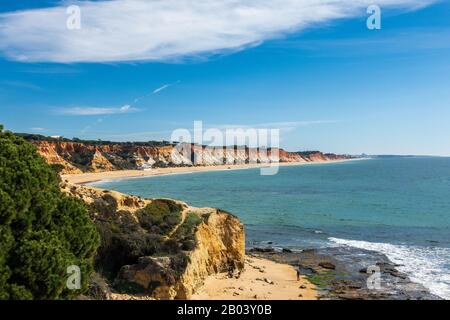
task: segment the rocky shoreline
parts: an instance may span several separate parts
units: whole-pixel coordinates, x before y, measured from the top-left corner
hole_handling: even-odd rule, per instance
[[[213,208],[193,208],[183,203],[170,200],[143,199],[110,191],[84,186],[62,183],[63,191],[81,199],[91,208],[93,221],[97,226],[108,227],[109,232],[117,233],[117,241],[131,241],[126,237],[133,237],[133,243],[146,236],[138,225],[140,210],[153,203],[177,203],[182,210],[180,226],[187,217],[187,213],[196,215],[202,222],[193,230],[197,245],[184,252],[189,258],[189,263],[182,268],[179,273],[173,271],[173,255],[150,257],[145,254],[135,256],[137,263],[122,266],[114,281],[116,285],[125,282],[127,289],[132,283],[134,288],[137,284],[143,289],[141,294],[130,294],[129,290],[122,290],[125,295],[118,293],[104,294],[112,289],[105,290],[100,287],[108,287],[100,275],[100,281],[93,281],[92,290],[104,293],[90,295],[96,299],[136,299],[140,298],[151,299],[189,299],[207,278],[225,271],[232,265],[234,270],[243,270],[243,259],[263,259],[290,266],[300,271],[301,278],[315,287],[314,298],[336,300],[440,300],[440,297],[433,295],[422,285],[415,283],[384,255],[378,252],[344,246],[300,250],[276,248],[272,242],[264,242],[264,246],[254,246],[245,250],[245,241],[244,228],[237,218],[230,214]],[[381,289],[368,289],[367,282],[369,275],[368,268],[373,266],[380,269]],[[295,281],[295,276],[282,273],[276,283]],[[304,290],[297,285],[287,296],[308,299],[308,295],[299,296],[298,290]],[[186,241],[182,239],[174,238],[177,247]],[[250,288],[259,282],[250,276]],[[128,232],[124,235],[116,232],[118,228]],[[245,292],[238,292],[235,298],[245,296]],[[251,298],[255,295],[261,298],[265,295],[252,292]],[[167,234],[169,238],[177,235],[175,231]],[[157,288],[149,289],[152,283],[158,283]],[[265,293],[266,298],[274,298],[273,294]],[[111,237],[102,236],[103,242]],[[174,279],[171,273],[178,274]],[[226,288],[231,284],[224,282]]]
[[[90,216],[100,235],[101,243],[94,260],[94,268],[96,272],[90,282],[88,296],[79,298],[95,299],[189,299],[207,276],[222,272],[238,272],[243,269],[245,256],[245,237],[244,228],[238,218],[227,212],[213,208],[200,208],[192,207],[183,202],[169,199],[145,199],[112,191],[62,182],[60,187],[64,193],[80,199],[86,204]]]
[[[105,275],[95,274],[91,284],[92,294],[86,298],[103,299],[190,299],[202,285],[205,279],[212,279],[213,287],[224,284],[223,296],[230,299],[226,292],[231,285],[228,280],[221,282],[221,277],[230,269],[239,273],[254,269],[252,260],[263,259],[285,265],[271,268],[278,275],[277,284],[284,288],[291,287],[285,294],[290,299],[294,298],[309,299],[314,298],[332,300],[440,300],[422,285],[412,282],[408,275],[398,271],[397,266],[384,255],[378,252],[344,246],[298,250],[274,247],[272,242],[265,242],[264,246],[245,248],[244,227],[235,216],[217,209],[209,208],[193,208],[184,203],[166,199],[147,199],[121,194],[117,192],[84,186],[62,183],[62,190],[83,200],[88,205],[93,220],[97,227],[108,232],[102,236],[102,244],[113,236],[115,245],[120,244],[121,248],[127,251],[131,248],[135,251],[142,239],[151,236],[152,242],[161,242],[162,247],[155,255],[144,253],[137,253],[127,263],[118,265],[119,272],[110,279],[109,286]],[[152,227],[151,235],[146,233],[140,217],[143,209],[150,210],[151,204],[158,205],[170,204],[180,209],[180,221],[165,237],[155,238],[156,226]],[[275,298],[273,292],[275,285],[266,293],[262,287],[258,289],[259,281],[249,272],[247,279],[250,284],[246,286],[252,292],[237,291],[239,286],[231,294],[233,299],[242,297]],[[374,266],[380,270],[381,287],[377,289],[369,289],[367,283],[370,274],[367,269]],[[118,258],[111,248],[103,246],[96,260],[108,262],[112,256],[114,261]],[[189,261],[178,269],[174,269],[175,258],[185,255]],[[199,223],[186,229],[188,216],[192,216]],[[294,270],[299,270],[304,285],[296,284]],[[172,253],[167,246],[170,241],[176,247]],[[212,297],[207,288],[203,286],[202,292]],[[313,290],[305,296],[304,289]],[[283,268],[290,271],[277,272]],[[267,276],[275,277],[270,271]],[[181,244],[183,252],[177,249]],[[244,268],[244,259],[248,265]],[[107,270],[103,266],[99,270]],[[113,288],[123,288],[118,291]]]
[[[394,264],[384,255],[378,252],[350,247],[332,247],[316,249],[307,249],[296,251],[289,249],[276,249],[270,246],[264,247],[255,247],[247,250],[247,255],[271,260],[280,263],[288,264],[300,269],[300,273],[317,286],[319,299],[346,300],[442,300],[437,296],[432,294],[423,285],[412,282],[407,274],[402,273],[397,270],[398,265]],[[367,281],[370,274],[367,269],[373,266],[380,269],[380,289],[368,289]]]
[[[201,285],[202,281],[208,277],[226,271],[231,264],[234,270],[242,270],[244,259],[260,258],[291,266],[299,270],[302,277],[318,291],[316,297],[320,299],[343,300],[437,300],[442,298],[430,293],[423,285],[415,283],[384,255],[378,252],[346,246],[336,246],[324,248],[298,250],[275,247],[273,243],[267,242],[257,247],[253,245],[245,251],[245,243],[244,228],[237,218],[230,214],[213,208],[193,208],[181,202],[173,202],[180,205],[182,223],[186,218],[186,214],[194,214],[203,222],[193,230],[197,244],[184,253],[189,257],[190,262],[182,267],[180,272],[172,270],[173,260],[163,244],[164,256],[150,257],[143,253],[138,255],[121,267],[113,282],[122,287],[136,287],[136,284],[145,289],[140,291],[152,294],[136,295],[93,295],[102,298],[124,299],[140,297],[162,299],[190,298]],[[148,237],[140,225],[139,211],[156,201],[163,204],[174,200],[154,200],[125,195],[112,191],[67,183],[62,183],[63,191],[81,199],[89,206],[94,223],[114,235],[117,239],[133,247],[141,241],[136,232],[140,230],[140,237]],[[371,267],[380,268],[381,289],[369,289],[366,282],[371,275],[367,270]],[[177,245],[195,243],[186,238],[173,238]],[[149,289],[150,284],[159,283],[157,290]],[[284,280],[282,275],[278,282],[282,283],[292,277],[286,276]],[[178,234],[174,231],[168,234],[169,239]],[[172,274],[179,274],[172,280],[168,281]],[[94,281],[94,287],[103,287],[96,284],[103,282]],[[111,237],[102,236],[103,242]],[[119,232],[118,228],[124,230],[124,235]],[[162,279],[159,274],[165,274]]]

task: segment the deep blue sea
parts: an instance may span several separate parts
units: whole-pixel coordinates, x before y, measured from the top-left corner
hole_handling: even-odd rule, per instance
[[[236,214],[245,225],[248,247],[270,241],[277,247],[306,248],[333,246],[350,246],[382,252],[394,262],[400,264],[399,270],[408,273],[412,280],[423,284],[433,293],[450,300],[450,158],[392,157],[339,163],[281,167],[276,176],[262,176],[259,169],[229,170],[128,179],[95,183],[100,187],[145,197],[165,197],[183,200],[194,206],[218,207]]]

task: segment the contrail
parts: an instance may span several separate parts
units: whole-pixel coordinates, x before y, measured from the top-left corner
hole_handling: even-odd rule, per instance
[[[134,99],[133,103],[136,103],[145,98],[152,95],[157,94],[162,91],[181,82],[180,80],[177,81],[173,83],[167,84],[166,84],[156,89],[149,93],[138,98]]]
[[[128,111],[128,110],[135,109],[131,107],[141,100],[145,98],[159,93],[164,90],[181,82],[180,80],[176,81],[177,82],[167,84],[155,89],[149,93],[138,98],[134,99],[132,104],[127,104],[121,107],[122,108],[117,108],[115,113],[124,113]],[[104,117],[97,119],[97,121],[87,126],[81,130],[81,133],[84,134],[100,123],[104,121],[104,119],[108,117],[108,115],[105,115]]]

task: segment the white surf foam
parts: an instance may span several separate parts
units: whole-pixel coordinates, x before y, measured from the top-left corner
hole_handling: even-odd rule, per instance
[[[362,249],[370,250],[380,252],[384,254],[394,263],[400,265],[397,269],[402,272],[406,273],[413,282],[419,283],[428,288],[431,293],[436,295],[445,299],[450,299],[450,248],[427,247],[400,245],[395,245],[387,243],[377,243],[362,241],[341,239],[337,238],[329,238],[330,241],[339,245],[344,245]]]

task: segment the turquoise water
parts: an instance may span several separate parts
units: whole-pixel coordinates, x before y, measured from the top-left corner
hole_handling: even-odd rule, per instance
[[[379,251],[384,253],[393,261],[402,265],[401,270],[408,273],[412,279],[424,284],[434,293],[450,299],[450,158],[379,158],[368,160],[329,164],[281,167],[278,175],[261,177],[259,169],[233,170],[162,176],[104,182],[97,184],[102,187],[145,197],[165,197],[181,199],[192,205],[218,207],[234,213],[242,220],[246,227],[248,246],[269,241],[280,247],[304,248],[343,245]]]

